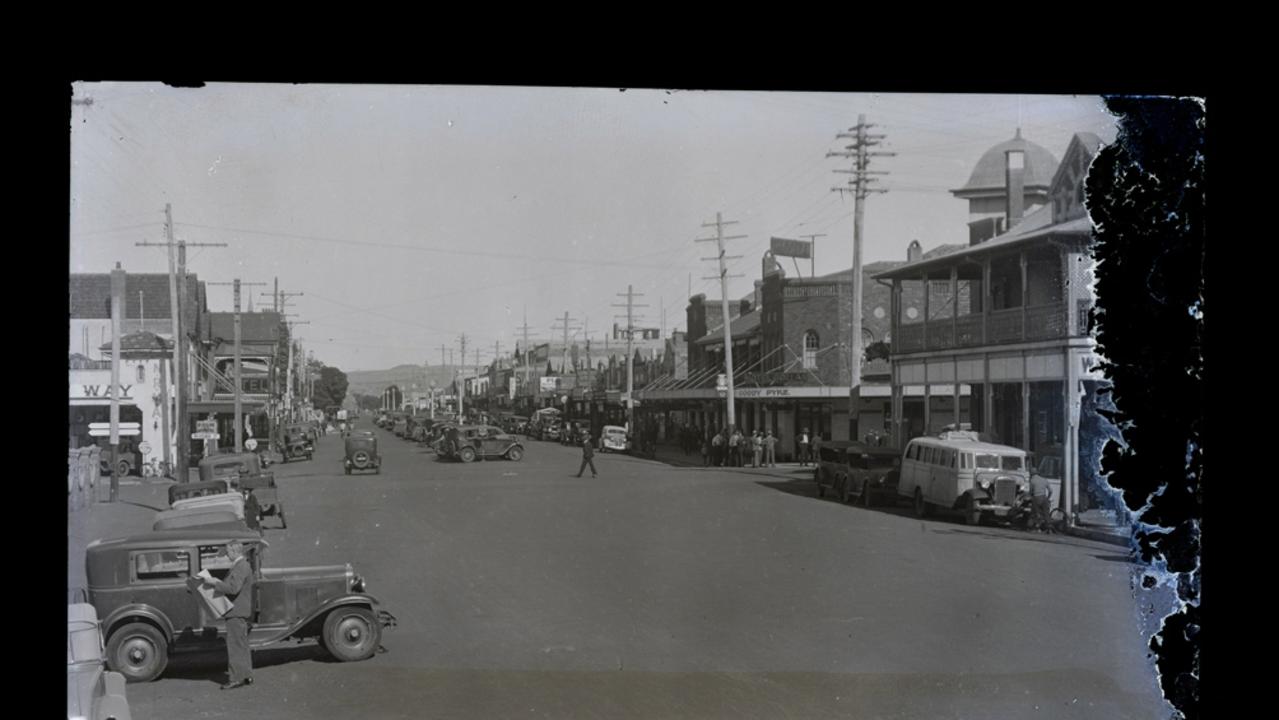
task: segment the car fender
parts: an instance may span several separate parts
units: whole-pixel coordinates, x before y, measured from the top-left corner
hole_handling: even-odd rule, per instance
[[[372,595],[360,593],[351,593],[331,599],[282,630],[270,636],[250,643],[251,647],[258,648],[285,640],[293,636],[315,621],[334,609],[343,606],[355,606],[366,607],[373,611],[380,602]],[[383,612],[378,612],[380,618]]]
[[[121,626],[135,620],[143,620],[155,625],[159,628],[167,642],[172,643],[175,633],[172,623],[163,612],[152,606],[144,604],[128,604],[120,607],[110,613],[102,623],[102,627],[107,629],[105,634],[107,638]]]

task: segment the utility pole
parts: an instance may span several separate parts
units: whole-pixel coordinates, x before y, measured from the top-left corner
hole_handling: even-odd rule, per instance
[[[723,330],[725,353],[725,364],[727,384],[726,405],[727,414],[726,423],[730,425],[736,425],[730,313],[727,285],[728,277],[744,277],[740,274],[729,276],[724,260],[741,258],[743,256],[726,256],[724,249],[724,240],[741,239],[746,235],[723,236],[723,225],[736,224],[737,221],[722,221],[722,213],[717,212],[715,224],[702,223],[703,227],[716,227],[716,238],[696,238],[695,242],[717,242],[718,253],[716,257],[702,258],[702,260],[718,260],[723,320]],[[714,275],[702,279],[717,279]]]
[[[633,393],[634,389],[633,374],[633,355],[634,307],[649,307],[645,305],[637,305],[632,301],[636,295],[642,297],[643,293],[633,293],[633,286],[628,285],[628,292],[616,294],[620,297],[627,297],[626,305],[613,304],[614,307],[627,307],[626,317],[627,325],[626,329],[627,345],[627,401],[626,405],[627,415],[627,427],[630,432],[635,433],[634,416],[634,402]]]
[[[874,171],[867,169],[871,156],[892,156],[896,153],[878,151],[873,153],[870,148],[880,144],[885,135],[867,133],[867,129],[875,126],[866,122],[864,113],[858,117],[858,124],[846,133],[837,133],[837,138],[853,139],[853,143],[846,146],[844,152],[828,152],[826,157],[840,157],[854,159],[854,166],[850,169],[836,169],[835,172],[852,174],[847,187],[837,187],[832,189],[841,193],[852,192],[855,198],[852,285],[850,380],[850,437],[855,440],[859,437],[861,370],[864,351],[862,345],[862,306],[863,302],[862,241],[864,202],[868,194],[873,192],[884,193],[886,189],[869,187],[870,183],[878,181],[871,175],[886,175],[887,171]]]
[[[190,424],[187,415],[187,397],[191,390],[188,386],[187,359],[187,339],[182,309],[186,299],[186,249],[189,244],[184,241],[175,241],[171,208],[171,204],[166,204],[165,243],[135,243],[136,246],[167,246],[169,251],[170,275],[171,313],[173,317],[173,360],[174,366],[176,403],[174,423],[176,446],[176,466],[174,470],[176,481],[185,483],[189,481],[189,456]],[[227,247],[227,243],[191,243],[191,247]],[[176,245],[178,256],[176,270],[173,261],[173,250]]]
[[[570,322],[576,322],[576,319],[569,317],[567,310],[564,315],[562,328],[553,324],[552,330],[563,330],[563,336],[562,359],[561,375],[565,373],[568,367],[568,343],[570,330],[576,332],[582,328],[570,327]]]
[[[118,500],[120,468],[119,453],[120,423],[120,344],[123,316],[126,275],[118,261],[115,268],[111,273],[111,321],[112,329],[111,396],[109,433],[111,477],[109,501],[114,503]]]
[[[241,375],[242,359],[241,288],[245,286],[265,285],[265,283],[243,283],[237,278],[231,283],[205,283],[209,286],[221,286],[232,285],[234,295],[233,301],[234,313],[233,319],[234,357],[234,422],[235,450],[237,454],[243,452],[242,389],[242,380]]]
[[[810,278],[815,277],[815,240],[819,237],[824,237],[827,235],[823,233],[824,234],[816,234],[800,235],[800,237],[805,237],[809,239],[810,243]]]
[[[527,323],[527,311],[525,307],[524,314],[524,324],[516,330],[522,330],[523,337],[524,380],[526,387],[529,381],[529,373],[531,361],[530,358],[530,350],[528,330],[530,329]]]
[[[464,386],[460,377],[460,373],[455,370],[455,385],[457,390],[458,400],[458,422],[462,420],[464,409]],[[464,366],[466,354],[466,337],[464,333],[460,336],[461,352],[461,359]]]
[[[296,417],[294,413],[293,402],[293,351],[295,343],[293,331],[293,327],[297,325],[305,325],[310,324],[309,321],[287,321],[286,325],[288,329],[288,356],[286,368],[285,406],[290,420],[294,420]]]

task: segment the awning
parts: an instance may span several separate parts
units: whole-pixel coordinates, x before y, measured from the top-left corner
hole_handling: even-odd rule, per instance
[[[228,414],[233,414],[235,410],[235,401],[192,401],[187,403],[187,415]],[[261,401],[241,400],[241,413],[246,414],[260,411],[265,408],[266,403]]]

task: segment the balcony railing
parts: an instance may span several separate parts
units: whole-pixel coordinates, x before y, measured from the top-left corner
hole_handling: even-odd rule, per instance
[[[893,353],[905,353],[952,349],[958,347],[973,347],[1062,338],[1069,334],[1067,302],[1058,303],[1024,308],[1018,307],[978,314],[963,315],[958,318],[939,318],[928,322],[926,334],[924,322],[899,324],[894,328]],[[1079,332],[1083,333],[1086,328],[1088,301],[1081,301],[1076,310],[1080,316]]]

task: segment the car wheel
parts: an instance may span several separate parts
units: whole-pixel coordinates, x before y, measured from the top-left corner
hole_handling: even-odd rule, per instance
[[[117,464],[117,474],[121,477],[131,474],[131,464],[126,460],[120,460]]]
[[[840,502],[847,505],[851,499],[851,478],[845,478],[840,478]]]
[[[465,447],[460,450],[459,455],[462,462],[467,463],[473,462],[476,458],[476,453],[473,447]]]
[[[977,526],[981,524],[981,511],[976,508],[976,504],[972,496],[968,495],[963,505],[963,520],[966,525]]]
[[[344,468],[346,476],[347,475],[351,475],[352,471],[350,467],[346,467]]]
[[[818,486],[817,491],[817,496],[820,498],[824,498],[825,494],[825,487],[821,480],[819,473],[814,472],[814,480]]]
[[[522,449],[518,447],[513,447],[508,450],[507,454],[507,458],[512,461],[519,461],[522,459],[523,453]]]
[[[922,490],[917,487],[914,494],[913,501],[913,507],[916,517],[922,518],[928,516],[928,506],[923,497]]]
[[[872,502],[870,492],[870,487],[868,481],[863,480],[859,499],[860,505],[864,508],[869,508],[872,506]]]
[[[112,634],[107,645],[108,662],[112,670],[120,673],[130,682],[145,682],[153,680],[161,674],[167,665],[168,655],[167,644],[162,633],[154,626],[144,623],[129,623]]]
[[[380,645],[381,627],[370,610],[360,607],[347,606],[339,608],[329,613],[324,623],[323,632],[323,643],[327,651],[336,659],[343,662],[364,660],[372,656]]]

